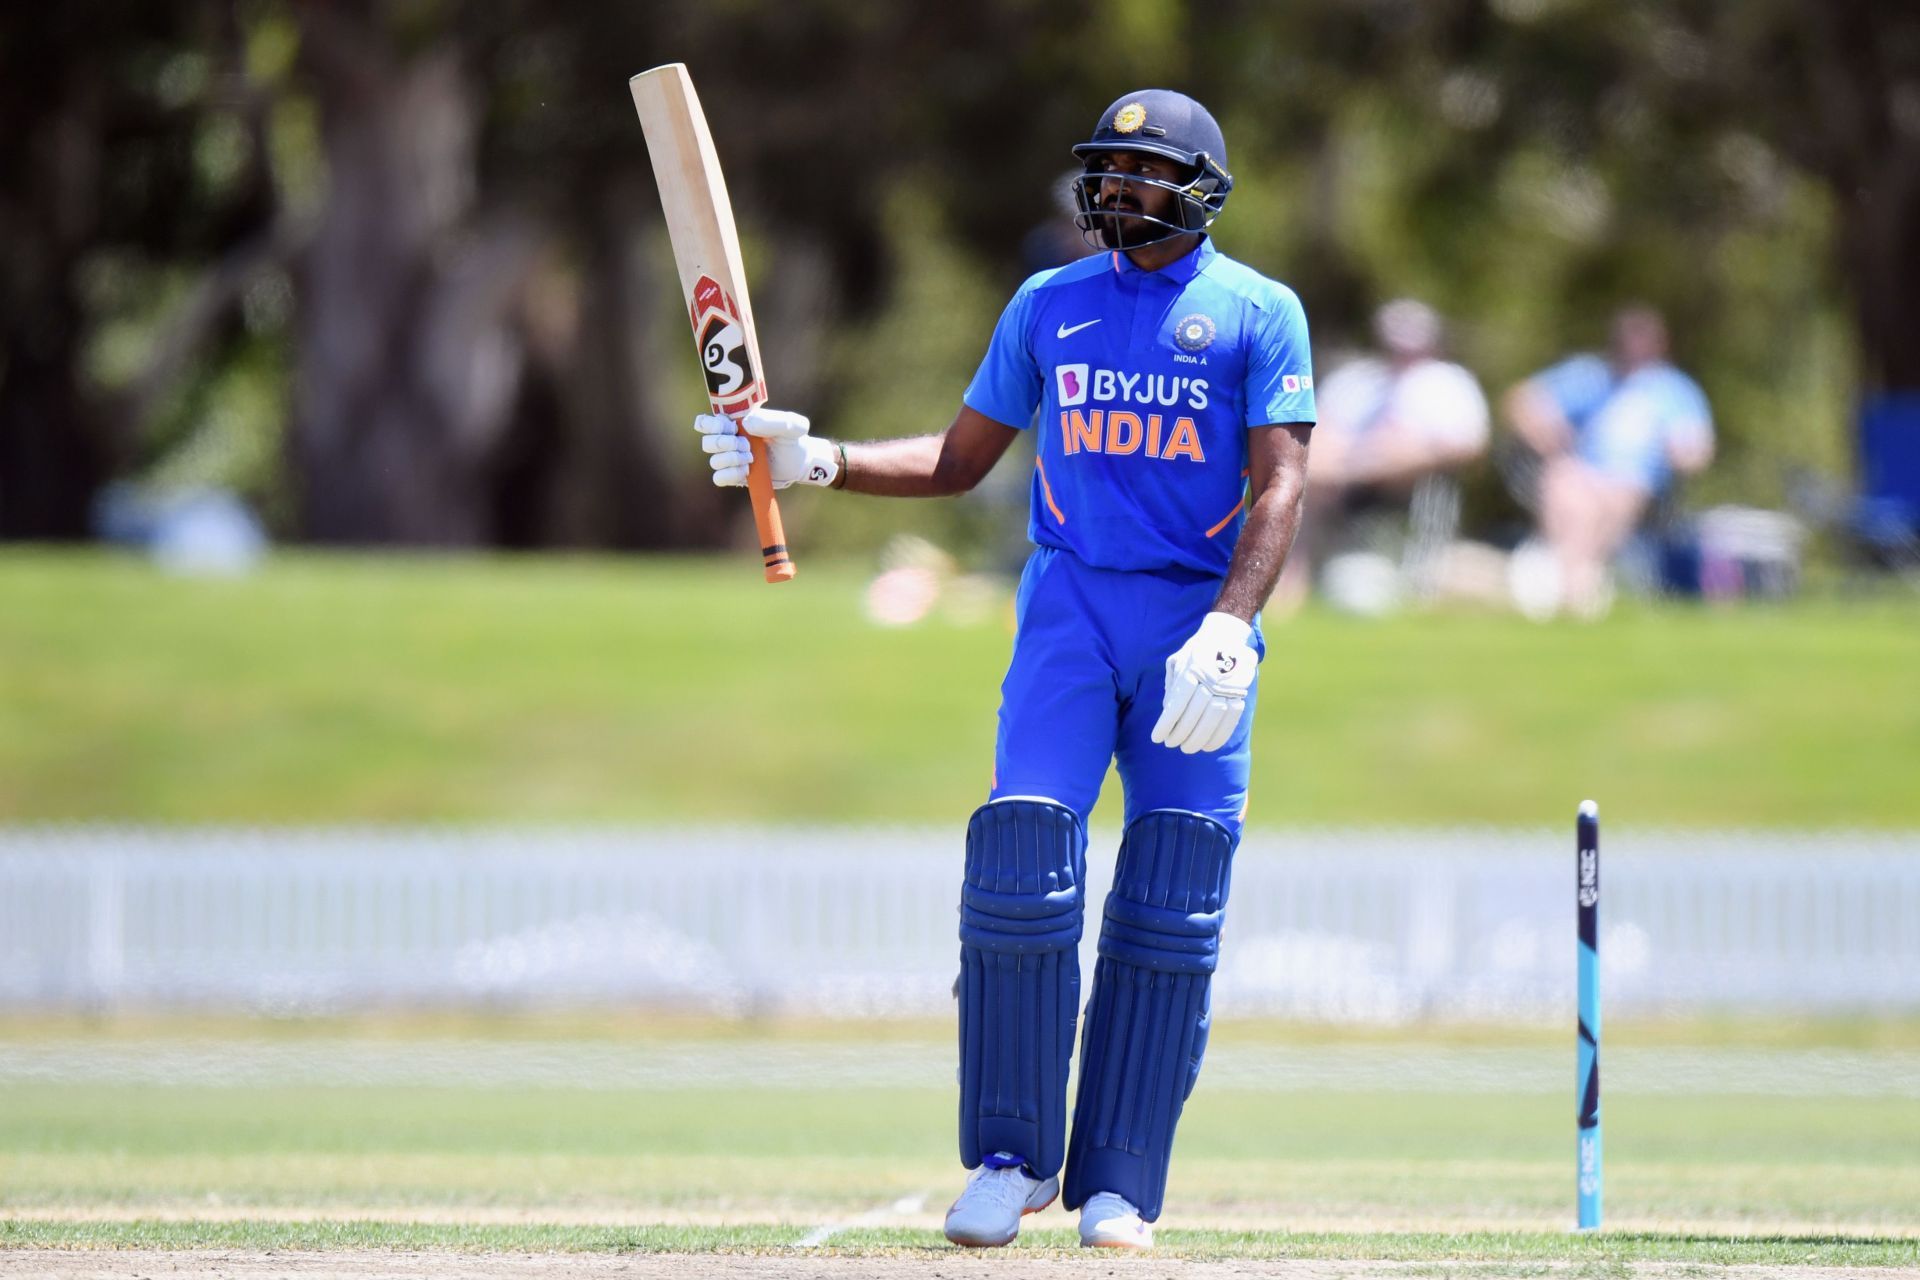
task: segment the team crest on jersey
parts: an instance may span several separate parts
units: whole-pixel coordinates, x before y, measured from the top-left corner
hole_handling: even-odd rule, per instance
[[[1144,105],[1136,101],[1125,105],[1116,112],[1111,126],[1117,133],[1130,134],[1140,129],[1145,122],[1146,116]]]
[[[1215,341],[1216,327],[1212,318],[1203,313],[1194,313],[1179,319],[1174,328],[1174,337],[1177,345],[1186,352],[1197,353],[1206,349]]]

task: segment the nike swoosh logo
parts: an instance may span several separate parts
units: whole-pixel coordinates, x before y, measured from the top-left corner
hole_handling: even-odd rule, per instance
[[[1069,327],[1063,324],[1058,327],[1056,337],[1061,340],[1072,334],[1101,322],[1098,318]]]

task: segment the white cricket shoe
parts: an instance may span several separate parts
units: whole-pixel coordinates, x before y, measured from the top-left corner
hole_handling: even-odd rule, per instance
[[[945,1220],[945,1236],[952,1242],[967,1247],[995,1247],[1009,1244],[1017,1236],[1023,1216],[1044,1209],[1058,1196],[1059,1178],[1035,1179],[1020,1168],[994,1168],[983,1165],[973,1173],[964,1189],[949,1210]]]
[[[1079,1228],[1081,1244],[1086,1247],[1144,1250],[1153,1247],[1154,1225],[1142,1220],[1136,1207],[1122,1196],[1107,1192],[1099,1192],[1090,1197],[1082,1207]]]

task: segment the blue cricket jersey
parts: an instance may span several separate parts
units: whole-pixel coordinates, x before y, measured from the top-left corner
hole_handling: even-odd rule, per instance
[[[1122,252],[1103,253],[1031,276],[1014,295],[997,324],[985,358],[962,398],[971,409],[1006,425],[1040,430],[1028,536],[1038,545],[1061,548],[1098,569],[1145,570],[1178,567],[1224,576],[1245,517],[1249,427],[1316,420],[1307,325],[1303,309],[1292,290],[1217,252],[1205,237],[1193,252],[1155,272],[1142,271]]]

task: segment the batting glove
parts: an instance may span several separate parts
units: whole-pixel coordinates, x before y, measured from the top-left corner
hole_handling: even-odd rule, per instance
[[[715,486],[745,486],[752,455],[747,434],[765,440],[773,488],[784,489],[795,483],[828,487],[839,474],[838,452],[832,442],[811,436],[808,417],[795,412],[756,407],[737,420],[729,416],[708,414],[696,416],[694,426],[702,435],[702,447],[709,456]]]
[[[1163,711],[1151,733],[1151,740],[1187,754],[1220,750],[1233,734],[1241,718],[1257,672],[1258,656],[1248,643],[1253,630],[1247,621],[1225,612],[1209,612],[1191,639],[1167,660]]]

